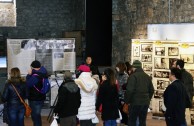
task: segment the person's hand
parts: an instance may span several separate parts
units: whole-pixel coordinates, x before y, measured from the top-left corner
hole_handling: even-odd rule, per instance
[[[32,73],[32,69],[29,69],[28,72],[29,75],[33,74]]]

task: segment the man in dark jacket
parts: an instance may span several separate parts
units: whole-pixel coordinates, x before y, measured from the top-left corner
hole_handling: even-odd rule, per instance
[[[58,93],[58,100],[56,106],[54,110],[54,112],[58,114],[60,118],[60,126],[76,126],[76,116],[78,113],[78,108],[80,107],[81,101],[80,89],[79,88],[75,83],[73,79],[72,81],[72,76],[71,72],[65,72],[65,80],[59,88]]]
[[[181,70],[180,70],[177,68],[172,68],[169,77],[169,79],[172,83],[168,86],[164,92],[164,104],[166,108],[165,117],[166,122],[167,126],[186,126],[185,116],[185,112],[186,104],[189,99],[189,98],[183,85],[182,81],[180,80],[181,76]]]
[[[138,116],[139,118],[139,125],[142,126],[146,126],[146,121],[147,113],[151,98],[152,98],[154,92],[154,88],[150,77],[143,71],[141,62],[137,60],[133,61],[134,73],[129,77],[126,89],[125,98],[125,102],[129,104],[129,124],[127,125],[132,126],[136,126],[136,122]]]
[[[43,67],[39,61],[36,60],[31,63],[31,68],[28,72],[28,75],[26,77],[26,81],[29,92],[28,101],[29,99],[29,104],[32,110],[31,117],[32,117],[33,125],[34,126],[42,126],[41,115],[41,110],[44,103],[44,101],[46,98],[46,94],[43,94],[37,90],[41,90],[42,86],[42,79],[46,77],[47,77],[47,70]],[[33,75],[35,74],[39,75],[37,76]]]

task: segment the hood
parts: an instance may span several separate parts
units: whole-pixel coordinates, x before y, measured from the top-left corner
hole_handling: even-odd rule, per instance
[[[74,81],[68,81],[70,82],[66,82],[64,86],[64,87],[68,88],[66,89],[72,93],[76,93],[77,92],[79,88],[78,85],[76,85]]]
[[[95,78],[94,80],[91,76],[91,73],[89,72],[82,72],[79,77],[78,79],[75,79],[75,83],[84,91],[88,93],[91,92],[92,92],[98,89],[98,86],[95,80]]]
[[[32,74],[38,74],[40,76],[44,76],[42,77],[47,76],[47,71],[45,67],[43,66],[41,66],[39,70],[35,70],[35,69],[32,70]]]

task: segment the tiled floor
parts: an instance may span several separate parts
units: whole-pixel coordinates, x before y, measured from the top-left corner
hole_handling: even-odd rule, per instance
[[[147,122],[147,126],[166,126],[165,121],[166,120],[160,119],[152,119],[152,114],[150,113],[148,113]],[[44,113],[42,117],[43,125],[41,126],[50,126],[50,124],[47,120],[47,116],[45,114],[47,113]],[[25,126],[33,126],[31,119],[32,118],[26,118],[25,121]],[[96,126],[102,126],[102,123],[100,119],[100,123]]]

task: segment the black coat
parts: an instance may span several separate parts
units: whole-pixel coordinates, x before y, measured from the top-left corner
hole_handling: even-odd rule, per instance
[[[96,110],[99,110],[100,105],[102,104],[102,120],[114,120],[118,118],[119,118],[119,110],[118,112],[119,107],[118,102],[119,104],[118,93],[118,92],[116,84],[114,85],[110,85],[110,84],[107,80],[105,81],[100,85],[99,92],[97,98],[96,106]]]
[[[164,92],[164,105],[166,106],[166,110],[165,115],[166,119],[171,119],[171,121],[173,121],[176,126],[178,126],[185,123],[185,114],[186,102],[189,98],[186,92],[186,90],[183,85],[183,84],[180,80],[176,80],[170,84],[166,89]]]
[[[80,107],[81,101],[80,89],[79,88],[75,83],[73,80],[68,80],[68,81],[61,83],[63,84],[59,87],[58,94],[58,100],[56,106],[54,110],[55,113],[58,113],[60,118],[62,118],[70,116],[74,116],[78,114],[78,108]]]

